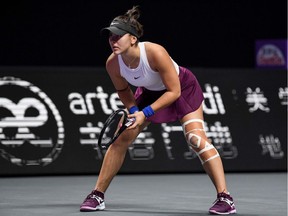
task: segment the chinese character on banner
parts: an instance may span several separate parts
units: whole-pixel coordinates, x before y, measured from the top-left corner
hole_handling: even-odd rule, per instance
[[[213,125],[207,126],[207,123],[205,123],[205,128],[207,136],[212,142],[215,147],[218,151],[222,158],[228,159],[232,159],[237,158],[238,154],[238,150],[236,146],[233,145],[232,137],[228,126],[223,126],[220,121],[216,121]]]
[[[253,106],[249,108],[249,110],[251,113],[257,111],[257,110],[261,110],[267,112],[271,111],[269,107],[266,107],[264,106],[268,104],[268,100],[264,95],[264,94],[258,86],[255,90],[255,91],[248,87],[247,90],[246,95],[247,93],[246,102],[249,104],[247,105]]]
[[[288,105],[288,87],[284,87],[286,88],[279,88],[279,92],[278,94],[281,101],[281,105]]]
[[[262,155],[268,154],[274,159],[280,159],[284,157],[284,153],[281,148],[281,144],[279,138],[272,135],[268,136],[260,135],[259,138],[259,143],[262,147]]]

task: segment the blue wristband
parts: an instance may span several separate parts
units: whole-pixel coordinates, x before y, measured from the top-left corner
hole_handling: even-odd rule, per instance
[[[139,109],[137,106],[133,106],[129,109],[129,113],[132,114],[140,110]]]
[[[150,105],[146,107],[141,111],[144,113],[144,114],[146,118],[148,118],[154,115],[155,113],[153,109],[152,109]]]

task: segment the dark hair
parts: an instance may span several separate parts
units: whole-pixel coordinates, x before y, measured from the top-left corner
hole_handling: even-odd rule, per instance
[[[140,13],[139,6],[133,6],[131,10],[130,8],[124,15],[117,16],[114,20],[120,20],[128,24],[133,27],[134,27],[137,32],[137,34],[139,37],[143,36],[143,26],[138,20],[139,16],[140,18]]]

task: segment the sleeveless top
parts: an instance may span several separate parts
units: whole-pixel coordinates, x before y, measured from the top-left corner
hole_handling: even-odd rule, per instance
[[[131,85],[138,87],[143,87],[149,90],[154,91],[160,91],[166,89],[165,85],[164,85],[160,76],[159,73],[151,69],[151,68],[148,61],[145,48],[145,42],[139,42],[138,45],[140,49],[140,60],[139,65],[135,68],[132,69],[125,65],[121,56],[122,55],[118,55],[118,60],[120,69],[120,73],[122,77],[126,79]],[[172,61],[174,65],[178,75],[179,75],[179,67],[175,61],[171,58]]]

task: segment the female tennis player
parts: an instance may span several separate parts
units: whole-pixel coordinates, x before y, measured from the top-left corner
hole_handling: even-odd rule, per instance
[[[183,127],[183,131],[188,144],[191,149],[195,151],[201,162],[204,169],[211,179],[215,187],[218,196],[209,211],[212,214],[229,214],[236,213],[234,202],[228,191],[221,159],[217,151],[206,136],[204,129],[204,125],[202,103],[204,98],[203,93],[196,78],[191,71],[186,68],[180,66],[170,57],[165,48],[158,44],[150,42],[140,42],[139,39],[143,34],[143,27],[138,21],[140,14],[139,6],[135,6],[123,15],[118,16],[111,22],[110,26],[102,30],[109,33],[109,43],[113,52],[108,58],[106,64],[107,71],[121,100],[130,113],[129,117],[133,117],[136,119],[133,125],[124,131],[114,143],[110,146],[105,155],[101,169],[94,189],[86,198],[80,208],[80,211],[92,211],[105,209],[104,198],[104,194],[114,177],[122,166],[128,146],[133,142],[141,131],[151,123],[164,123],[179,120]],[[130,88],[130,84],[138,87],[134,95]]]

